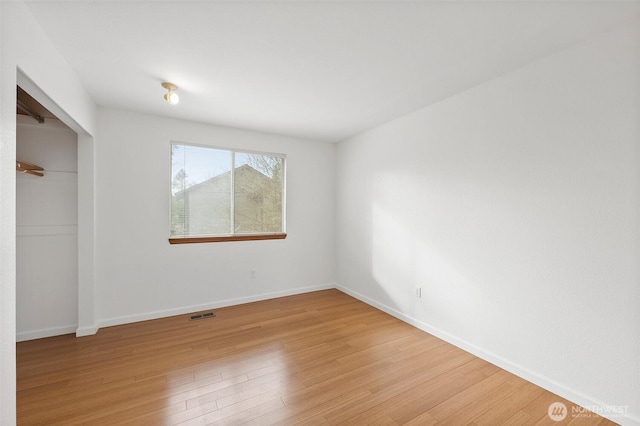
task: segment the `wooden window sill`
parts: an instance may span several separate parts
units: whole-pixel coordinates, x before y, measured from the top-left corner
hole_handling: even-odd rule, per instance
[[[202,243],[219,242],[242,241],[271,240],[285,239],[287,235],[286,233],[276,233],[272,234],[255,234],[233,235],[203,237],[191,237],[169,238],[169,244],[181,244]]]

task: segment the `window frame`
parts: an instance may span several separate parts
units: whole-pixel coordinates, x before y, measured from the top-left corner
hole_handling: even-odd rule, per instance
[[[286,239],[287,235],[286,229],[287,159],[286,154],[245,149],[227,147],[170,140],[169,143],[169,213],[168,217],[169,221],[169,231],[170,235],[168,239],[170,244],[185,244],[219,242],[246,241],[279,240]],[[282,232],[275,233],[271,232],[259,233],[246,233],[238,234],[234,233],[214,235],[192,236],[185,236],[181,237],[171,236],[171,231],[172,201],[173,195],[172,191],[173,175],[172,177],[173,166],[172,161],[174,145],[178,145],[224,151],[230,153],[232,166],[230,172],[231,183],[230,196],[230,204],[231,212],[230,217],[233,225],[235,218],[235,186],[234,177],[235,155],[239,153],[261,155],[280,158],[283,160],[282,175]]]

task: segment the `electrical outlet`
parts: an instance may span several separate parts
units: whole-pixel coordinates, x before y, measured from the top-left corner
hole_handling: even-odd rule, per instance
[[[416,286],[415,289],[415,294],[416,298],[421,298],[421,288],[420,286]]]
[[[251,279],[255,279],[256,277],[256,271],[254,270],[250,270],[249,273],[249,278]]]

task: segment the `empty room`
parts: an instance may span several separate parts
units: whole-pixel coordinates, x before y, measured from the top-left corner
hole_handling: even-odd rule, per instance
[[[370,425],[640,425],[640,1],[152,1],[0,0],[0,425]]]

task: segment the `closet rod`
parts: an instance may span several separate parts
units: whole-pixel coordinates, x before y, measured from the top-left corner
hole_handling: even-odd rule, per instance
[[[17,108],[33,118],[41,124],[43,124],[45,121],[44,117],[41,116],[34,113],[30,110],[29,111],[28,107],[19,100],[16,100],[16,104]]]

